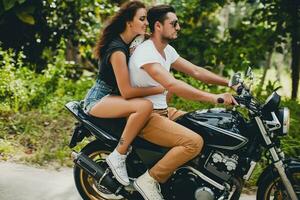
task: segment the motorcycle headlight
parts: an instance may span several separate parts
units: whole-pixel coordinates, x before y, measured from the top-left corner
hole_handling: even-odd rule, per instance
[[[280,109],[279,110],[276,114],[281,124],[281,128],[278,130],[276,130],[277,134],[282,135],[287,135],[289,130],[290,124],[290,110],[286,107]]]
[[[269,113],[277,110],[279,106],[281,100],[281,96],[276,93],[276,91],[272,93],[267,99],[265,103],[262,108],[263,113]]]

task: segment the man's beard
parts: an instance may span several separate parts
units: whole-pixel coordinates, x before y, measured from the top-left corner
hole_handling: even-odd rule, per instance
[[[164,43],[169,43],[175,40],[177,37],[176,38],[172,38],[168,36],[163,36],[162,34],[161,39]]]

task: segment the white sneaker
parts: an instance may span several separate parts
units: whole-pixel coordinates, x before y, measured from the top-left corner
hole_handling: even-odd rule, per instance
[[[127,172],[126,165],[126,160],[127,154],[123,155],[121,154],[115,149],[106,159],[106,161],[115,177],[122,185],[127,186],[130,184],[130,183]]]
[[[148,171],[146,171],[146,172],[135,180],[133,186],[134,184],[134,188],[142,195],[145,200],[163,200],[163,197],[160,190],[160,186],[158,182],[153,178],[149,175]]]
[[[127,150],[126,156],[127,156],[132,152],[133,148],[130,144]]]

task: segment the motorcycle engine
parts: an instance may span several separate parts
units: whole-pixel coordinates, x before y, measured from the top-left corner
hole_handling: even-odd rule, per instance
[[[219,151],[213,151],[215,152],[211,153],[204,166],[208,171],[217,176],[225,181],[227,181],[229,180],[231,176],[231,172],[235,171],[237,167],[239,158],[236,154],[230,155],[226,155],[223,153]]]
[[[200,200],[204,199],[209,200],[218,199],[226,193],[226,188],[225,190],[221,190],[205,180],[200,177],[196,169],[189,167],[182,167],[177,170],[172,176],[162,189],[165,196],[169,199],[180,200],[184,199],[189,200]],[[230,155],[219,151],[212,151],[206,158],[203,162],[204,163],[204,167],[207,171],[216,176],[215,178],[209,175],[209,178],[214,179],[217,177],[219,178],[215,181],[221,184],[231,179],[233,172],[237,169],[239,157],[235,154]],[[203,172],[206,174],[208,172]]]
[[[198,176],[193,171],[188,168],[183,167],[183,168],[178,169],[169,180],[166,185],[166,187],[162,188],[163,190],[164,195],[166,199],[183,200],[181,199],[190,200],[200,200],[204,199],[208,200],[212,200],[216,199],[214,198],[219,196],[220,192],[217,188],[214,187],[205,181],[203,180]]]

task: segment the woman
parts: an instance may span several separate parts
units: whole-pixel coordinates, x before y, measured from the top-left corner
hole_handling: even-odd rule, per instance
[[[138,1],[132,1],[123,5],[118,12],[114,15],[109,23],[104,29],[95,48],[95,56],[100,59],[99,72],[95,85],[91,88],[86,97],[84,103],[85,112],[93,116],[103,118],[112,118],[127,117],[127,122],[118,144],[114,151],[106,158],[108,164],[116,178],[122,185],[129,185],[129,179],[127,173],[125,162],[129,145],[143,127],[148,119],[152,111],[152,103],[145,99],[134,97],[140,97],[157,94],[164,92],[164,88],[160,87],[138,88],[131,87],[127,63],[129,58],[129,45],[136,36],[145,34],[148,23],[146,16],[147,12],[144,4]]]

